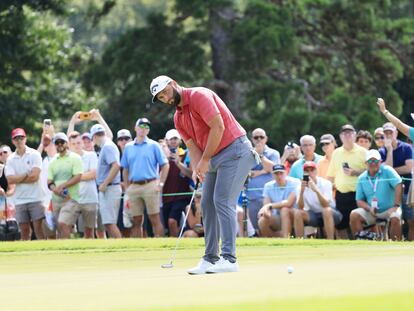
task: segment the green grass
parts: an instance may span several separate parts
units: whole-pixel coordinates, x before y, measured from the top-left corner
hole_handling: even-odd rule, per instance
[[[160,265],[168,262],[176,239],[120,240],[78,240],[0,243],[0,273],[1,279],[0,296],[8,299],[2,299],[0,310],[141,310],[145,309],[202,310],[347,310],[411,310],[414,291],[414,245],[407,243],[391,243],[348,241],[258,239],[238,239],[238,256],[241,269],[240,273],[196,276],[187,276],[186,269],[196,264],[204,251],[202,239],[183,240],[173,269],[162,269]],[[293,266],[295,270],[291,275],[287,273],[286,266]]]

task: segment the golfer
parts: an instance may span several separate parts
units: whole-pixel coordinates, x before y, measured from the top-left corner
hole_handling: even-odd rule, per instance
[[[153,96],[152,102],[161,102],[175,107],[174,124],[189,150],[191,160],[194,169],[193,179],[199,178],[203,185],[203,189],[201,205],[205,232],[205,254],[196,267],[188,270],[189,274],[237,272],[239,268],[236,258],[236,235],[237,231],[236,218],[236,205],[240,192],[250,170],[260,159],[246,136],[246,132],[236,120],[225,104],[216,93],[204,87],[184,88],[167,76],[158,76],[151,82],[150,89]],[[219,238],[222,242],[220,258],[219,255]]]

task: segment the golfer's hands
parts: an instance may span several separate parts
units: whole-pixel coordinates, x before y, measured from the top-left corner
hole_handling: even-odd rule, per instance
[[[385,111],[387,111],[386,107],[385,102],[382,98],[378,98],[377,100],[377,104],[381,113],[385,113]]]
[[[197,165],[195,170],[196,178],[194,178],[194,171],[193,174],[193,179],[195,183],[196,181],[197,176],[201,182],[203,182],[206,174],[208,170],[209,164],[209,160],[207,160],[202,157],[198,164]]]

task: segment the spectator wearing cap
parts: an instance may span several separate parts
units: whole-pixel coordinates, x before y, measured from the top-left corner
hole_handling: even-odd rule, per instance
[[[349,218],[351,211],[357,208],[355,197],[356,185],[358,176],[365,170],[365,158],[367,150],[355,143],[356,135],[356,131],[352,125],[347,124],[341,127],[340,134],[342,145],[333,152],[331,161],[328,170],[327,177],[335,186],[337,190],[335,195],[336,207],[343,217],[341,222],[335,227],[338,229],[337,236],[339,238],[348,238]]]
[[[411,145],[402,141],[397,139],[398,133],[398,129],[390,122],[388,122],[383,125],[383,129],[385,138],[384,142],[384,146],[379,149],[379,151],[383,163],[394,168],[397,173],[403,178],[403,185],[404,189],[403,194],[403,201],[402,208],[403,218],[408,225],[408,235],[410,236],[410,240],[414,239],[414,216],[413,209],[406,204],[412,176],[413,162],[413,154]]]
[[[31,236],[31,230],[30,223],[33,224],[34,231],[37,239],[44,239],[44,235],[42,227],[42,222],[45,216],[44,212],[44,208],[42,204],[43,197],[40,180],[41,164],[41,154],[36,150],[31,148],[26,145],[26,134],[23,128],[16,128],[11,132],[12,143],[16,148],[15,152],[8,157],[5,168],[5,174],[9,185],[15,184],[15,191],[13,199],[16,210],[16,219],[19,224],[21,232],[21,238],[24,240],[29,240]]]
[[[98,194],[96,186],[96,172],[98,164],[98,159],[95,152],[83,150],[83,145],[81,136],[79,132],[74,131],[69,134],[69,147],[71,151],[79,155],[82,161],[82,173],[81,180],[79,184],[79,192],[78,207],[76,211],[77,217],[82,216],[82,223],[84,227],[84,238],[94,238],[94,229],[96,225],[98,202]]]
[[[281,237],[288,238],[291,234],[294,217],[294,212],[293,208],[296,202],[296,194],[300,186],[300,183],[298,179],[287,176],[285,166],[277,163],[272,170],[273,180],[265,184],[263,191],[263,206],[259,212],[259,222],[260,235],[264,237]]]
[[[286,174],[290,175],[289,174],[292,166],[297,160],[299,160],[302,155],[299,145],[293,142],[289,141],[284,147],[284,151],[281,157],[280,162],[280,163],[284,165],[286,169]]]
[[[94,144],[98,146],[100,150],[96,175],[96,181],[98,186],[99,210],[102,220],[102,222],[110,238],[121,238],[121,234],[119,229],[117,226],[117,221],[122,191],[121,187],[120,166],[119,157],[120,159],[120,153],[117,147],[107,135],[104,127],[100,124],[96,124],[92,126],[90,131]]]
[[[372,136],[370,132],[365,130],[359,130],[356,136],[356,144],[366,149],[367,150],[371,149],[372,141],[373,140]]]
[[[378,127],[374,132],[374,141],[376,145],[377,149],[378,149],[384,146],[384,141],[385,137],[384,136],[384,132],[382,127]]]
[[[381,154],[376,150],[369,150],[366,157],[366,162],[367,170],[359,176],[357,186],[356,197],[358,208],[352,211],[350,218],[351,229],[354,236],[363,230],[363,226],[368,226],[375,225],[377,219],[389,221],[390,225],[390,235],[393,240],[401,240],[401,217],[402,213],[401,209],[402,179],[392,167],[387,165],[381,165]]]
[[[126,208],[128,203],[128,198],[125,194],[126,187],[123,178],[123,169],[121,166],[120,170],[121,182],[122,193],[125,195],[121,198],[120,205],[120,209],[119,209],[117,225],[120,230],[123,237],[130,237],[130,227],[129,227],[131,220],[130,214]],[[132,141],[132,135],[128,129],[122,129],[117,132],[117,144],[120,150],[120,161],[126,145],[126,144]]]
[[[73,226],[76,222],[79,212],[79,184],[81,180],[82,171],[82,160],[79,155],[69,150],[69,141],[67,135],[61,132],[55,135],[53,139],[55,145],[58,153],[56,157],[50,162],[48,169],[48,188],[53,192],[52,199],[54,217],[58,225],[59,237],[63,239],[69,238]]]
[[[342,215],[337,210],[333,208],[334,203],[332,194],[333,192],[332,183],[325,179],[317,176],[317,164],[311,161],[309,161],[304,163],[304,178],[302,181],[297,204],[298,208],[294,210],[294,225],[296,237],[300,238],[304,237],[304,226],[307,225],[314,227],[324,227],[325,233],[327,239],[334,239],[335,229],[335,225],[341,221]]]
[[[91,152],[94,152],[94,145],[92,139],[92,138],[89,132],[84,132],[81,136],[83,145],[82,146],[83,150]]]
[[[163,188],[168,174],[169,166],[168,161],[157,142],[149,138],[148,134],[150,130],[150,121],[146,118],[141,118],[137,120],[135,128],[136,133],[136,137],[134,141],[126,145],[122,158],[121,163],[123,170],[123,177],[127,187],[126,193],[129,199],[129,204],[133,218],[133,226],[130,233],[134,237],[143,237],[143,221],[144,209],[146,208],[155,236],[160,237],[164,235],[164,229],[160,217],[160,194]]]
[[[268,138],[265,131],[259,127],[252,131],[252,143],[256,151],[260,156],[262,160],[260,164],[254,166],[250,172],[247,186],[248,190],[246,194],[248,199],[248,207],[249,217],[255,230],[259,230],[258,221],[258,213],[263,205],[263,188],[266,183],[272,180],[272,169],[275,164],[280,164],[280,155],[278,151],[267,146]]]
[[[163,188],[163,204],[162,208],[165,225],[169,232],[170,236],[178,236],[179,232],[179,226],[182,214],[188,204],[190,199],[188,195],[174,195],[178,193],[186,193],[190,191],[189,184],[189,180],[192,176],[192,172],[184,163],[187,153],[187,151],[181,148],[181,137],[176,129],[172,129],[166,132],[165,139],[169,152],[169,168],[168,175]]]
[[[300,179],[304,178],[303,177],[303,166],[306,161],[312,161],[318,163],[321,158],[320,154],[315,153],[316,145],[316,140],[314,136],[310,135],[305,135],[300,138],[300,144],[302,152],[303,152],[303,156],[300,158],[293,164],[289,173],[289,176]]]
[[[8,157],[13,153],[8,145],[1,145],[0,148],[0,163],[4,165],[5,165],[6,162]]]
[[[317,174],[318,176],[326,179],[327,175],[328,168],[332,157],[332,155],[337,146],[336,141],[333,135],[331,134],[325,134],[321,136],[320,141],[320,146],[325,155],[321,158],[317,164]]]

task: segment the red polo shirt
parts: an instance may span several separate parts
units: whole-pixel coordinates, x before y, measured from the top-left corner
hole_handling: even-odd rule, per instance
[[[214,154],[215,155],[238,138],[246,134],[245,130],[241,127],[225,104],[216,93],[206,88],[199,87],[193,88],[183,88],[182,95],[183,107],[177,107],[174,117],[175,126],[185,142],[192,139],[199,148],[203,151],[205,150],[210,129],[208,123],[219,113],[223,120],[225,129],[220,143]]]

